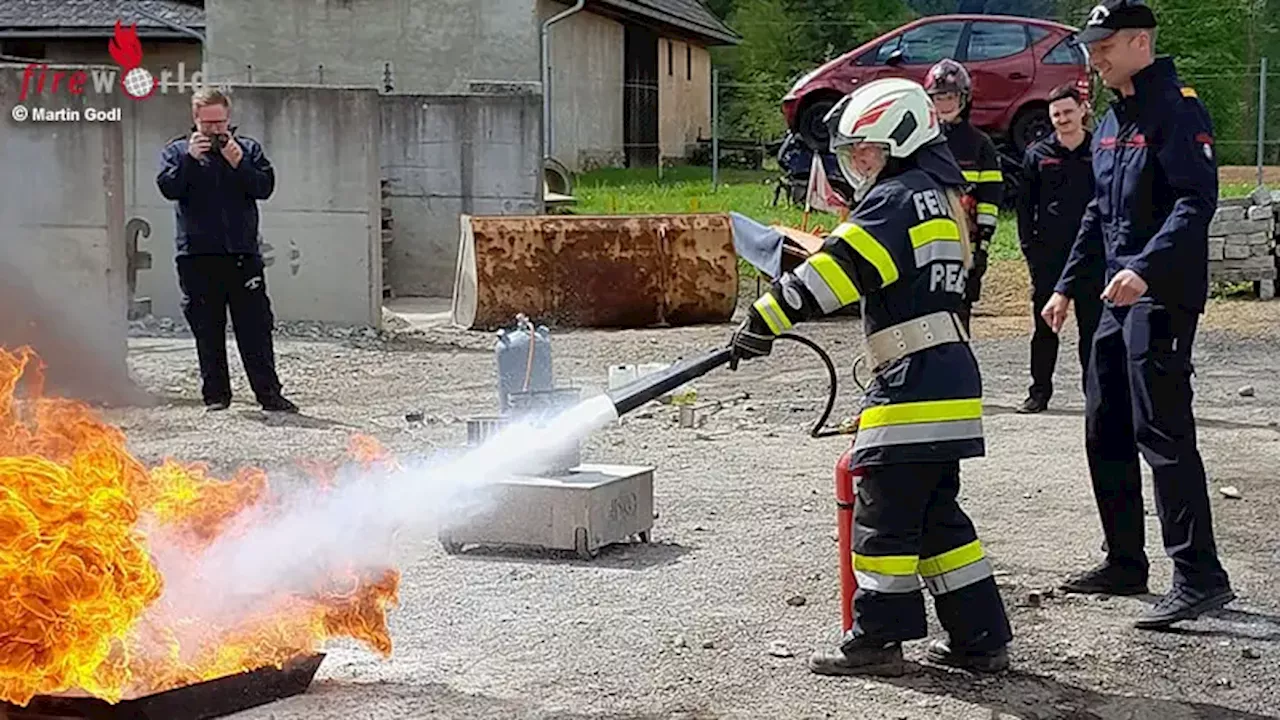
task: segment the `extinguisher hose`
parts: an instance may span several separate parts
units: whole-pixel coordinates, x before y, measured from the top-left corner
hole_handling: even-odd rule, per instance
[[[813,341],[800,335],[789,333],[782,333],[776,338],[790,340],[805,345],[815,352],[824,364],[828,374],[828,395],[825,407],[820,417],[810,430],[810,436],[816,438],[823,438],[851,434],[842,427],[827,428],[826,424],[832,413],[837,399],[838,385],[837,373],[834,364],[829,355],[823,348]],[[855,383],[857,381],[855,372]]]

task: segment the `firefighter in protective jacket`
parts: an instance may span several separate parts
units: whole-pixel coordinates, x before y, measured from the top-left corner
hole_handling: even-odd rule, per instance
[[[972,304],[977,302],[980,296],[982,279],[987,269],[989,245],[996,231],[1003,190],[1003,177],[999,155],[989,136],[970,123],[972,80],[963,64],[951,59],[944,59],[933,66],[926,77],[925,86],[934,102],[950,149],[972,189],[963,199],[972,219],[974,254],[974,264],[967,281],[965,295],[966,304],[960,314],[967,330],[969,323]]]
[[[825,239],[822,249],[776,282],[755,304],[733,337],[734,361],[769,354],[774,338],[797,323],[832,313],[846,305],[860,301],[868,352],[875,374],[860,416],[853,463],[860,469],[854,531],[854,568],[859,587],[854,599],[854,625],[837,650],[813,654],[809,668],[819,674],[899,674],[905,670],[901,642],[927,636],[923,586],[933,593],[938,615],[950,638],[933,643],[928,654],[933,661],[987,672],[1007,668],[1006,646],[1013,635],[992,572],[973,525],[957,502],[960,460],[983,455],[981,379],[967,333],[957,316],[964,303],[965,277],[973,259],[960,196],[966,182],[943,137],[934,108],[922,85],[901,78],[871,82],[845,98],[832,112],[832,148],[858,202],[850,217]]]

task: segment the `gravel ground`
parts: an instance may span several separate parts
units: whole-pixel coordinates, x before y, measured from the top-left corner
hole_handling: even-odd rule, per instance
[[[1012,412],[1025,393],[1028,318],[978,317],[974,330],[986,387],[988,455],[963,464],[963,499],[998,570],[1016,634],[1012,673],[994,680],[925,666],[902,679],[831,679],[809,675],[803,663],[809,651],[837,640],[840,619],[831,472],[846,440],[811,440],[806,433],[824,398],[824,372],[804,347],[779,344],[772,358],[707,376],[697,385],[703,401],[749,393],[692,429],[680,429],[673,408],[656,405],[631,414],[584,443],[585,461],[656,466],[653,543],[611,547],[595,559],[479,551],[448,556],[437,543],[424,543],[404,571],[400,607],[392,613],[393,655],[388,661],[348,644],[334,646],[308,694],[242,713],[236,718],[821,718],[1106,720],[1280,717],[1280,603],[1273,577],[1280,555],[1280,490],[1273,485],[1280,454],[1280,379],[1274,371],[1280,303],[1215,303],[1196,346],[1196,406],[1220,550],[1240,597],[1229,609],[1168,633],[1143,632],[1130,625],[1148,599],[1113,599],[1045,594],[1068,572],[1095,561],[1102,540],[1083,455],[1083,420],[1073,343],[1064,342],[1052,411],[1028,418]],[[277,342],[278,364],[287,392],[304,410],[303,417],[276,421],[256,412],[237,362],[233,362],[236,403],[226,414],[206,415],[200,406],[194,349],[183,337],[133,337],[130,361],[138,381],[159,398],[157,407],[108,410],[142,458],[201,460],[224,472],[244,463],[281,469],[297,458],[336,458],[353,432],[372,434],[398,453],[462,445],[467,417],[497,408],[490,335],[443,330],[392,341],[359,332],[332,339],[324,328],[294,328]],[[673,360],[725,342],[731,325],[644,331],[566,331],[553,334],[557,377],[592,391],[603,388],[609,364]],[[803,327],[848,369],[862,334],[845,319]],[[1148,509],[1154,590],[1166,588],[1170,567],[1160,548],[1158,518]],[[858,391],[845,381],[840,406],[850,408]],[[407,411],[423,411],[427,422],[409,426]],[[908,658],[921,659],[924,643],[911,643]],[[1218,490],[1228,484],[1242,496],[1228,500]],[[139,323],[135,335],[157,335]]]

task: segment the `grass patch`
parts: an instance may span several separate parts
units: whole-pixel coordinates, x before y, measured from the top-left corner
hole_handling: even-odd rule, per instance
[[[575,183],[574,194],[578,200],[575,212],[581,214],[668,214],[735,211],[763,223],[803,227],[803,211],[790,205],[783,194],[774,205],[776,172],[723,168],[720,172],[720,186],[713,190],[710,167],[678,166],[663,169],[660,176],[657,168],[633,169],[604,169],[580,175]],[[1003,211],[990,251],[991,259],[1021,259],[1014,212]],[[839,219],[834,215],[816,212],[809,217],[809,231],[819,233],[831,230]],[[1254,189],[1251,183],[1232,183],[1220,185],[1222,197],[1237,197],[1247,195]]]

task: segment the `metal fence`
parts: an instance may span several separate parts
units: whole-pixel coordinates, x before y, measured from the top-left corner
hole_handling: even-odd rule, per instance
[[[1214,126],[1215,143],[1220,168],[1230,168],[1224,174],[1225,182],[1266,184],[1280,188],[1280,59],[1261,58],[1260,62],[1250,65],[1180,68],[1180,77],[1185,85],[1194,89],[1209,110]],[[792,81],[741,82],[723,80],[722,68],[712,68],[712,106],[710,163],[712,167],[713,187],[717,185],[726,146],[736,150],[754,143],[762,149],[776,146],[786,129],[781,114],[781,99],[791,87]],[[1112,95],[1095,80],[1094,103],[1095,118],[1099,119],[1108,109]]]

